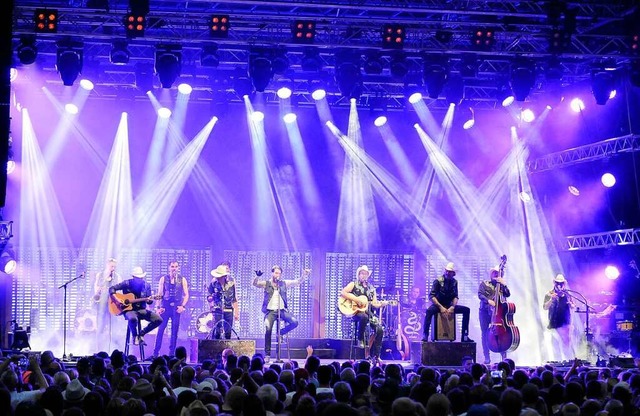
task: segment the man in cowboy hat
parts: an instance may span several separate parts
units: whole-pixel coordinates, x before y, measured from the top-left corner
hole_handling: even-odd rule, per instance
[[[162,323],[162,319],[158,314],[146,309],[147,303],[152,303],[151,296],[152,298],[151,286],[145,282],[146,272],[139,266],[135,266],[131,272],[132,278],[110,287],[109,292],[112,301],[117,304],[122,304],[115,296],[116,291],[121,291],[125,294],[133,294],[136,299],[141,299],[146,298],[146,302],[140,302],[132,303],[132,309],[124,314],[125,318],[128,322],[130,333],[132,334],[134,345],[146,345],[143,336],[157,327]],[[148,321],[148,325],[138,334],[137,329],[137,324],[140,319]]]
[[[365,339],[366,324],[370,324],[375,336],[373,344],[370,351],[371,358],[378,360],[383,336],[383,330],[382,326],[373,313],[373,308],[378,308],[388,305],[388,301],[378,301],[375,287],[367,281],[372,273],[366,265],[360,265],[356,271],[356,280],[351,282],[344,287],[341,292],[341,296],[354,302],[360,308],[364,308],[364,311],[357,311],[353,317],[356,324],[356,330],[358,343],[360,348],[365,348],[367,343]]]
[[[495,300],[498,295],[506,298],[510,296],[510,291],[502,274],[501,267],[495,266],[490,269],[490,280],[481,282],[478,289],[478,296],[480,300],[479,315],[480,326],[482,337],[482,344],[483,352],[485,357],[484,364],[490,364],[490,353],[489,346],[490,326],[496,305]],[[501,352],[501,358],[503,361],[506,357],[506,352]]]
[[[170,356],[174,354],[176,346],[181,314],[185,311],[189,296],[188,284],[187,279],[180,274],[180,270],[179,263],[174,260],[169,263],[168,274],[161,277],[158,284],[158,295],[160,298],[157,311],[163,320],[161,325],[159,326],[154,348],[153,356],[158,356],[163,340],[163,335],[169,320],[172,322],[169,351]]]
[[[212,335],[214,339],[221,339],[221,332],[224,332],[225,339],[230,339],[233,326],[233,320],[239,321],[239,313],[235,282],[230,277],[229,266],[222,264],[210,272],[212,279],[208,289],[209,296],[207,297],[213,316],[214,323],[218,323],[212,330]]]
[[[300,278],[293,280],[281,280],[282,268],[275,264],[272,268],[272,275],[270,280],[257,280],[263,274],[261,270],[256,271],[256,276],[252,282],[253,286],[264,289],[264,294],[262,311],[265,315],[264,321],[265,329],[265,362],[270,362],[272,328],[277,319],[282,319],[286,324],[285,328],[280,328],[279,338],[283,336],[297,327],[298,323],[297,319],[288,311],[287,290],[290,287],[300,285],[303,279],[310,275],[310,269],[304,269],[303,274]]]
[[[423,341],[428,343],[429,330],[432,318],[438,313],[446,315],[453,314],[463,314],[461,342],[475,342],[468,337],[470,313],[470,308],[458,304],[458,287],[457,280],[453,277],[456,275],[454,263],[450,262],[445,267],[443,275],[435,279],[432,285],[429,297],[433,304],[427,308],[423,329]]]
[[[569,359],[573,357],[574,353],[571,332],[571,311],[575,306],[566,288],[567,281],[563,274],[557,274],[553,281],[554,283],[554,288],[545,294],[543,305],[544,310],[548,310],[548,316],[549,320],[548,327],[552,332],[552,336],[555,340],[554,345],[561,349],[560,354],[563,356],[559,359]]]

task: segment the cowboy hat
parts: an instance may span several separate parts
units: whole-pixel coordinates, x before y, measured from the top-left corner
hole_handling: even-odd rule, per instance
[[[358,267],[356,271],[356,276],[358,276],[359,275],[361,271],[365,271],[367,274],[367,276],[370,276],[372,272],[369,269],[367,265],[362,265]]]
[[[220,265],[215,269],[213,269],[210,273],[212,276],[216,278],[226,276],[229,274],[227,268],[228,267],[224,265]]]
[[[134,277],[142,278],[146,277],[146,272],[143,271],[142,267],[138,266],[137,266],[132,269],[131,275]]]
[[[563,274],[557,274],[555,278],[554,277],[554,282],[557,283],[565,283],[566,281],[566,280]]]
[[[84,397],[90,390],[84,387],[78,379],[75,379],[69,383],[66,388],[64,392],[62,393],[63,399],[69,402],[76,402],[82,400]]]
[[[450,271],[455,272],[454,262],[450,262],[445,266],[445,269],[446,271]]]

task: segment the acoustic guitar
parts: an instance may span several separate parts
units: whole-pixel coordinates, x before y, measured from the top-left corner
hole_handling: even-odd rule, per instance
[[[348,317],[352,317],[359,312],[366,312],[369,304],[368,298],[364,295],[361,295],[356,298],[364,305],[362,306],[358,306],[357,302],[351,300],[343,297],[344,296],[339,296],[338,301],[338,308],[342,314]],[[397,305],[399,301],[393,300],[387,301],[380,301],[380,307],[388,305]]]
[[[116,298],[115,302],[111,296],[108,298],[109,304],[108,303],[109,311],[112,315],[117,316],[132,310],[134,304],[144,302],[148,302],[153,300],[157,300],[163,298],[159,295],[157,295],[141,298],[136,298],[134,294],[130,293],[126,294],[121,294],[117,293],[112,296]]]

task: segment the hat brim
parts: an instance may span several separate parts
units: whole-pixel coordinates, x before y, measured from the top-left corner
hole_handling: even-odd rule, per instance
[[[214,270],[209,273],[214,277],[217,278],[221,277],[226,276],[229,274],[225,272],[224,274],[219,273]]]
[[[147,273],[145,272],[141,274],[132,274],[133,277],[143,278],[146,277]]]

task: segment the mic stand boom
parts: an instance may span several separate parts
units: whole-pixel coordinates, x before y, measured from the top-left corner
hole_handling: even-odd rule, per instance
[[[80,278],[84,277],[85,272],[82,272],[81,274],[64,283],[57,288],[60,289],[60,288],[64,289],[63,306],[63,357],[62,355],[63,361],[66,360],[66,344],[67,322],[66,316],[67,314],[67,286]]]

